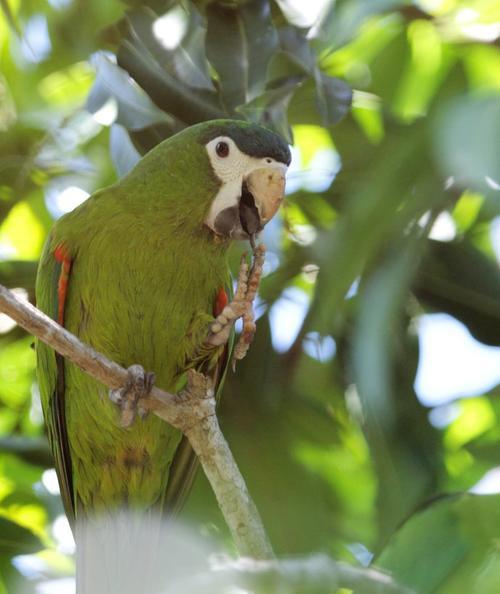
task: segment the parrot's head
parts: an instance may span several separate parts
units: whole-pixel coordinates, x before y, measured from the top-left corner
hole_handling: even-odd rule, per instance
[[[217,181],[218,190],[213,198],[204,222],[216,235],[228,238],[241,239],[252,239],[276,213],[284,197],[285,175],[291,160],[290,150],[286,142],[277,134],[259,125],[233,120],[219,120],[203,124],[198,140],[204,147],[213,173]]]

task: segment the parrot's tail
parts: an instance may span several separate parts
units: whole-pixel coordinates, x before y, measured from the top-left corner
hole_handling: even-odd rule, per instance
[[[77,523],[75,531],[76,547],[76,594],[159,594],[171,590],[187,592],[182,584],[198,572],[202,573],[207,571],[209,557],[214,550],[207,538],[202,538],[200,534],[173,520],[167,520],[154,511],[128,511],[113,515],[109,515],[86,519]]]
[[[150,512],[136,513],[123,512],[116,515],[101,516],[97,518],[86,518],[78,523],[75,530],[76,550],[76,594],[135,594],[140,593],[155,594],[165,588],[167,582],[161,577],[165,574],[161,569],[161,519]]]

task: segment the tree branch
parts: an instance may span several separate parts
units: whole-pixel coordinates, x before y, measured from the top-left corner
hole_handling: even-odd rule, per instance
[[[273,558],[273,552],[264,530],[259,514],[250,496],[245,483],[219,426],[215,411],[216,404],[212,390],[207,389],[206,378],[195,372],[190,372],[188,389],[178,394],[171,394],[153,386],[149,398],[140,404],[185,434],[199,459],[211,485],[240,554],[260,559]],[[22,300],[0,284],[0,310],[8,315],[22,327],[96,379],[111,389],[118,389],[127,383],[128,371],[84,343],[31,304]]]
[[[192,594],[200,592],[207,594],[222,594],[233,590],[235,586],[260,594],[282,593],[291,594],[323,594],[336,591],[343,588],[354,591],[358,594],[416,594],[413,590],[397,584],[391,576],[376,569],[354,567],[346,563],[336,562],[326,555],[320,554],[299,559],[287,559],[275,561],[259,561],[244,559],[223,563],[212,571],[187,578],[173,583],[164,594]]]

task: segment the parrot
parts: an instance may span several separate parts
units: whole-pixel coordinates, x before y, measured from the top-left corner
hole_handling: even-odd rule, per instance
[[[286,172],[291,160],[290,147],[280,135],[261,125],[240,120],[221,119],[203,122],[184,129],[147,152],[129,173],[109,187],[96,191],[85,202],[56,221],[43,248],[36,281],[36,306],[85,343],[127,369],[140,367],[145,391],[153,381],[159,388],[172,392],[182,386],[187,370],[192,368],[212,376],[219,395],[229,359],[228,346],[205,346],[210,325],[228,303],[232,284],[227,258],[228,247],[236,240],[252,241],[277,211],[284,196]],[[107,388],[41,342],[36,341],[37,373],[42,407],[64,507],[70,524],[119,509],[154,510],[166,514],[178,512],[189,491],[197,466],[194,454],[182,433],[151,413],[125,427],[120,424],[120,410],[110,397]],[[77,536],[77,585],[78,581],[78,540]]]

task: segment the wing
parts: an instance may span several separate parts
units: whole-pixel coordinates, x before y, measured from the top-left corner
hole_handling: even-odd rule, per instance
[[[183,436],[174,456],[170,469],[166,492],[162,503],[164,512],[169,515],[175,515],[180,511],[190,491],[195,478],[199,462],[187,438]],[[215,388],[216,400],[220,398],[231,355],[234,339],[234,333],[232,333],[227,345],[219,351],[215,361],[209,357],[211,353],[207,353],[207,358],[196,362],[196,368],[212,375]],[[226,289],[221,287],[214,303],[214,315],[221,313],[228,301],[227,294],[232,295],[232,287],[230,281]]]
[[[36,341],[37,371],[42,406],[47,428],[49,442],[53,453],[56,472],[58,477],[63,504],[70,523],[74,520],[75,513],[72,471],[66,424],[65,405],[65,389],[64,358],[40,341]],[[68,252],[62,244],[53,249],[50,236],[45,246],[40,263],[37,278],[36,298],[38,308],[62,325],[64,325],[64,306],[70,278],[71,262]]]

